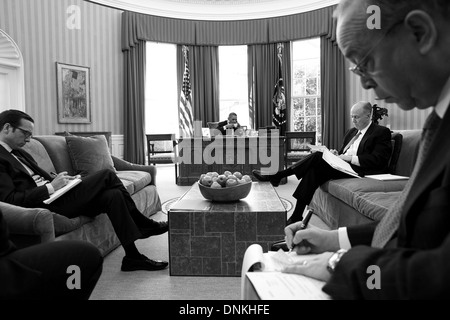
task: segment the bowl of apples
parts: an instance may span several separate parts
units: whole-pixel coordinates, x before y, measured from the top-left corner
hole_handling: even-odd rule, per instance
[[[226,171],[222,174],[218,174],[217,172],[210,172],[201,175],[198,182],[200,191],[204,198],[216,202],[230,202],[237,201],[246,197],[247,197],[251,190],[252,184],[252,178],[248,175],[243,175],[239,172],[231,173],[230,171]]]

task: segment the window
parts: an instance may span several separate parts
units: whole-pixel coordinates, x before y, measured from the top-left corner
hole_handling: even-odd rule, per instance
[[[178,111],[178,103],[177,99],[178,95],[177,84],[176,55],[176,45],[172,44],[167,44],[147,42],[146,47],[146,72],[145,95],[145,106],[146,110],[145,115],[145,131],[147,134],[156,133],[175,133],[177,137],[179,134]]]
[[[146,133],[173,133],[179,134],[178,113],[178,96],[176,62],[176,45],[147,42],[146,72]],[[297,41],[292,43],[292,66],[293,70],[291,115],[290,120],[290,131],[316,131],[317,143],[321,143],[321,108],[320,85],[320,38]],[[220,104],[219,121],[226,120],[230,112],[235,112],[238,116],[239,123],[250,128],[248,98],[247,59],[247,46],[219,46]]]
[[[250,128],[248,98],[247,61],[247,46],[219,46],[219,54],[220,108],[220,121],[226,120],[230,112],[235,112],[238,118],[238,122],[243,126]]]
[[[291,121],[290,125],[291,131],[316,131],[316,135],[317,143],[321,143],[322,139],[321,134],[321,106],[320,83],[320,38],[297,41],[293,42],[292,63],[293,70],[292,89]]]

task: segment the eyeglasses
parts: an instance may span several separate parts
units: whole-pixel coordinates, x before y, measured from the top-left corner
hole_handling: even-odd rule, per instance
[[[350,71],[361,77],[365,77],[368,73],[367,67],[368,66],[364,65],[369,56],[379,45],[394,28],[399,25],[403,23],[404,19],[403,19],[398,22],[392,25],[379,39],[367,52],[361,60],[354,66],[349,68]]]
[[[32,136],[34,134],[30,131],[26,130],[19,127],[13,127],[17,129],[18,129],[24,134],[25,138],[28,138]]]

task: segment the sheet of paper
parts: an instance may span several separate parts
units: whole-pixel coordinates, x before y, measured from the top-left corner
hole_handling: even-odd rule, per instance
[[[70,190],[77,185],[82,182],[82,180],[78,178],[71,180],[67,185],[60,189],[56,191],[47,199],[43,201],[44,203],[48,204],[54,201]]]
[[[391,174],[379,174],[377,175],[367,175],[364,177],[368,178],[385,181],[396,180],[407,180],[410,178],[406,176],[393,175]]]
[[[297,263],[301,263],[306,260],[310,260],[314,258],[317,254],[299,255],[294,252],[284,252],[281,248],[278,252],[270,251],[266,253],[263,253],[262,266],[263,264],[263,271],[267,272],[276,271],[282,271],[284,267]]]
[[[263,250],[261,246],[257,244],[252,244],[246,249],[243,260],[241,272],[241,297],[245,296],[244,295],[245,287],[245,274],[250,271],[255,264],[260,264],[259,266],[262,270],[263,266]]]
[[[271,251],[264,253],[262,247],[258,244],[251,244],[245,252],[242,266],[241,287],[241,295],[243,298],[247,288],[245,288],[246,277],[250,280],[261,299],[276,299],[285,300],[294,299],[313,300],[330,298],[321,289],[325,283],[321,281],[303,276],[294,274],[288,274],[280,272],[284,267],[293,263],[300,263],[305,260],[313,259],[316,255],[312,254],[308,255],[298,255],[294,252],[284,252],[281,248],[278,252]],[[249,272],[255,265],[259,266],[260,271],[253,272]]]
[[[331,166],[336,169],[343,172],[356,177],[361,178],[353,169],[350,165],[350,164],[338,157],[333,154],[328,150],[324,150],[322,158],[325,161]]]
[[[265,300],[327,300],[332,298],[321,290],[325,284],[325,282],[297,274],[292,274],[276,272],[250,272],[246,274],[247,277],[253,285],[260,299]]]

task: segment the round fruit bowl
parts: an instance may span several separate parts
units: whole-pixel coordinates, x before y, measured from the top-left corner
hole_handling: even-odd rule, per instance
[[[200,182],[198,183],[200,191],[204,198],[212,201],[221,202],[230,202],[237,201],[246,197],[247,197],[251,190],[252,182],[248,182],[240,184],[234,186],[219,188],[213,188],[202,185]]]

